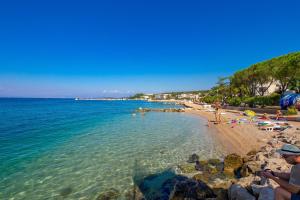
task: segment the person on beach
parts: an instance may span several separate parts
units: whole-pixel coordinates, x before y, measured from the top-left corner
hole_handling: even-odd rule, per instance
[[[300,200],[300,149],[296,146],[288,144],[284,144],[281,149],[277,151],[284,158],[286,162],[293,165],[293,166],[290,173],[283,173],[275,172],[271,170],[266,170],[262,172],[262,176],[273,180],[280,185],[275,190],[275,199],[278,200]]]
[[[279,110],[277,110],[276,113],[276,120],[279,120],[282,116],[282,112]]]
[[[262,117],[260,118],[264,120],[269,120],[270,119],[267,114],[268,113],[264,113]]]
[[[220,111],[221,106],[219,102],[218,101],[214,103],[216,104],[214,105],[215,109],[215,123],[217,124],[221,123],[221,109]]]

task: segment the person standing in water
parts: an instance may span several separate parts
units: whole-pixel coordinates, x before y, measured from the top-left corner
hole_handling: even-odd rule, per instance
[[[222,123],[221,122],[221,112],[220,108],[221,110],[221,106],[219,102],[218,101],[214,103],[216,104],[214,105],[215,109],[215,120],[216,124]]]

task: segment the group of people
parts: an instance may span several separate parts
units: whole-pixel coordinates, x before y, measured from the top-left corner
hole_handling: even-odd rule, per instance
[[[217,124],[221,123],[221,106],[220,101],[219,103],[218,101],[214,103],[215,113],[214,111],[215,115],[215,124]],[[276,113],[276,120],[280,120],[283,116],[282,112],[279,110],[277,110]],[[264,113],[262,117],[261,118],[261,119],[268,120],[270,119],[267,114],[268,113]]]
[[[300,200],[300,150],[297,146],[289,144],[285,144],[278,152],[285,160],[289,164],[293,165],[290,172],[288,173],[277,172],[270,170],[266,170],[261,173],[261,175],[267,178],[274,180],[279,186],[275,190],[275,200]],[[214,104],[215,112],[215,123],[217,124],[221,123],[221,105],[218,101]],[[276,115],[276,120],[282,119],[282,114],[280,110],[277,110]],[[266,113],[263,117],[267,117]]]

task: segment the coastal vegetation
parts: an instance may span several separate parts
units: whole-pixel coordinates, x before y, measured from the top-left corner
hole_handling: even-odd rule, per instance
[[[222,104],[233,106],[246,106],[253,107],[278,106],[280,98],[284,93],[291,90],[297,93],[300,93],[300,52],[294,52],[296,53],[291,53],[254,64],[244,69],[237,71],[233,75],[226,77],[220,77],[216,85],[209,90],[203,90],[179,92],[171,92],[155,94],[148,94],[138,93],[128,98],[130,99],[162,100],[190,100],[196,102],[203,102],[211,104],[217,101],[222,102]]]
[[[134,95],[129,97],[129,99],[137,99],[144,98],[142,97],[146,94],[142,93],[138,93]]]
[[[220,101],[233,106],[248,105],[252,107],[259,105],[263,107],[266,106],[278,105],[280,96],[289,90],[293,90],[298,93],[300,92],[300,52],[297,52],[273,58],[272,59],[254,64],[245,69],[235,72],[232,76],[220,78],[216,85],[201,99],[207,103],[212,103],[216,101]]]

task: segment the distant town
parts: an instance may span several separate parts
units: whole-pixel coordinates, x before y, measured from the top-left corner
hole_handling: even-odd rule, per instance
[[[75,100],[137,100],[156,101],[176,101],[180,100],[183,101],[187,101],[200,102],[201,98],[206,97],[204,96],[208,95],[208,90],[200,90],[198,91],[178,92],[171,92],[151,94],[143,93],[138,93],[134,95],[129,97],[115,98],[75,98]]]

